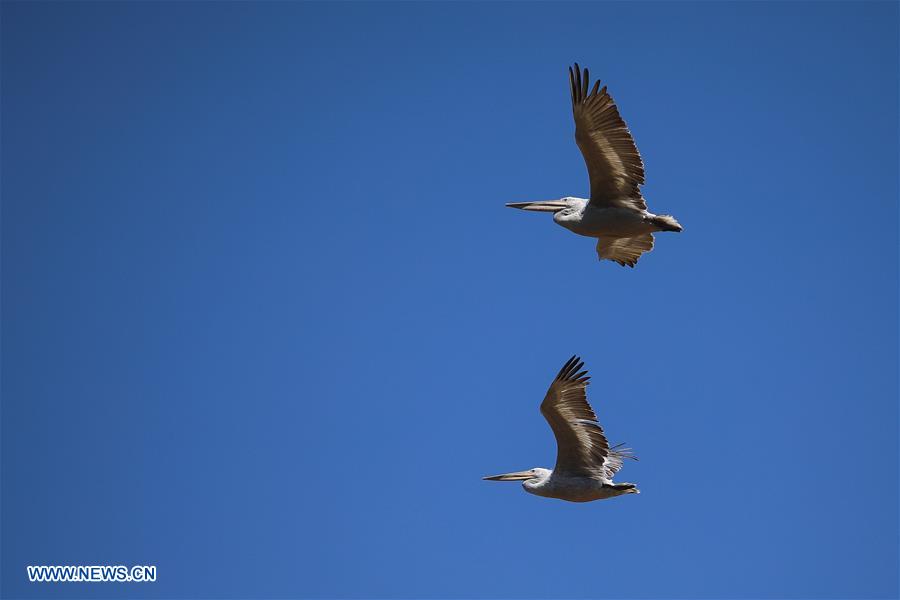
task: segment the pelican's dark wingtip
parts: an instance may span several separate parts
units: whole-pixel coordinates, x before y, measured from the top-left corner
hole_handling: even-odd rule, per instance
[[[577,355],[573,355],[563,366],[560,370],[555,379],[559,381],[578,382],[585,383],[585,386],[590,378],[587,374],[587,370],[582,371],[584,364],[583,360]]]

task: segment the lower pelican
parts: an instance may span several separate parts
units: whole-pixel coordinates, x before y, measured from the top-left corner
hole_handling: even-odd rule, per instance
[[[612,478],[623,467],[623,459],[637,459],[621,444],[611,447],[586,397],[586,388],[590,378],[582,368],[585,364],[574,355],[563,367],[551,385],[540,408],[554,433],[558,448],[557,461],[553,470],[538,468],[486,477],[482,479],[494,481],[522,481],[525,491],[535,495],[575,502],[586,502],[640,492],[634,483],[613,483]]]

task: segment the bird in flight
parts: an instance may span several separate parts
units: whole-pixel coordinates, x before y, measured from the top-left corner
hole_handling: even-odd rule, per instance
[[[586,387],[590,379],[580,358],[575,355],[568,360],[552,383],[541,405],[540,409],[554,433],[557,443],[557,461],[553,470],[541,468],[484,477],[486,481],[522,481],[525,491],[535,495],[575,502],[586,502],[639,492],[634,483],[613,483],[612,478],[622,468],[624,459],[637,459],[621,444],[611,447],[586,397]]]
[[[596,250],[600,260],[608,259],[625,266],[634,267],[641,255],[651,250],[654,244],[653,232],[662,231],[682,232],[682,227],[673,216],[651,214],[639,189],[644,183],[644,169],[641,157],[629,131],[606,87],[601,88],[599,79],[591,88],[588,69],[581,70],[577,63],[569,71],[573,113],[575,122],[575,140],[584,157],[590,179],[590,200],[568,196],[557,200],[509,203],[505,206],[531,211],[552,212],[555,222],[577,234],[598,239]]]

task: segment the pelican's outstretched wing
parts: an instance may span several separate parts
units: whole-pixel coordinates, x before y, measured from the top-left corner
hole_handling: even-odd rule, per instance
[[[557,461],[554,471],[568,475],[599,478],[609,480],[622,467],[622,459],[630,457],[630,449],[611,448],[593,410],[587,401],[585,389],[590,379],[586,371],[581,370],[584,365],[578,356],[573,356],[563,367],[551,385],[541,406],[541,412],[548,422],[556,438],[558,449]]]
[[[590,178],[590,204],[594,206],[616,206],[646,210],[646,205],[638,189],[644,182],[644,168],[640,154],[628,129],[606,87],[601,88],[599,79],[591,90],[588,68],[582,71],[577,63],[569,71],[574,119],[576,124],[575,135],[576,142],[584,157]]]
[[[653,249],[654,239],[650,232],[642,235],[626,238],[618,238],[602,237],[598,239],[596,249],[600,260],[606,259],[614,261],[624,266],[634,267],[641,255]]]

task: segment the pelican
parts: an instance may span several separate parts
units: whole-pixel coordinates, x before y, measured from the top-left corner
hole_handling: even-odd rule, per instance
[[[674,217],[667,215],[657,215],[650,212],[639,188],[644,184],[644,168],[640,154],[628,129],[606,87],[601,88],[599,79],[591,89],[588,68],[582,71],[577,63],[569,71],[572,105],[575,124],[575,140],[584,157],[590,179],[590,200],[568,196],[557,200],[509,203],[505,206],[531,211],[551,212],[556,223],[577,234],[598,239],[596,250],[600,260],[606,259],[633,268],[642,254],[651,250],[654,244],[653,232],[662,231],[682,232],[682,227]]]
[[[637,460],[623,444],[610,447],[603,430],[586,398],[586,387],[590,379],[580,358],[574,355],[564,365],[552,383],[541,405],[540,409],[554,433],[557,443],[557,461],[553,470],[537,467],[528,470],[484,477],[486,481],[522,481],[526,492],[540,496],[576,502],[586,502],[640,492],[634,483],[613,483],[612,478],[622,468],[624,458]]]

